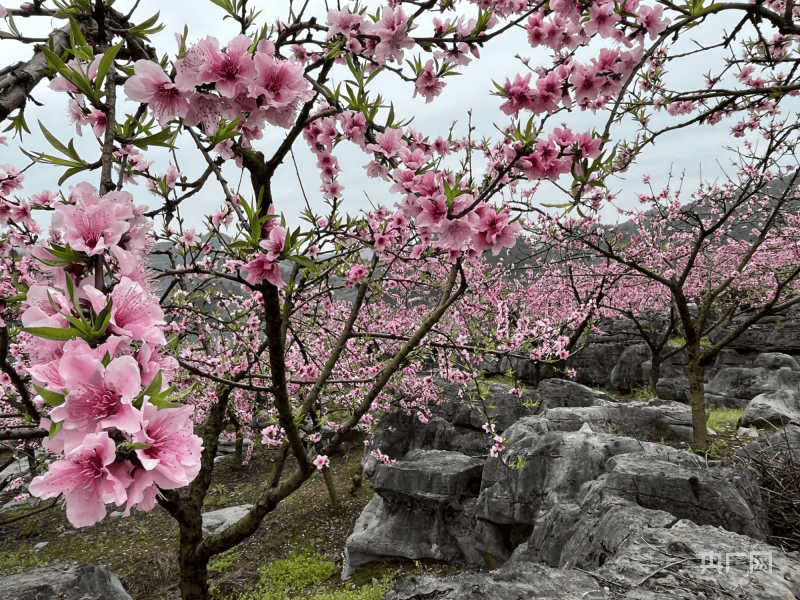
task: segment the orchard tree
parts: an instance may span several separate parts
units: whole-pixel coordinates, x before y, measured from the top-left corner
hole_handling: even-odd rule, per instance
[[[547,231],[559,231],[564,238],[590,251],[597,259],[614,262],[633,277],[644,280],[638,288],[633,285],[605,298],[618,311],[629,312],[633,301],[639,314],[660,310],[673,312],[685,341],[675,352],[685,349],[688,356],[689,402],[691,406],[695,444],[702,449],[708,442],[707,426],[708,413],[704,393],[704,368],[727,345],[764,317],[776,314],[800,302],[800,193],[796,184],[800,174],[795,156],[796,146],[795,141],[780,149],[770,148],[769,157],[744,156],[738,182],[702,185],[684,206],[680,190],[665,189],[640,196],[640,202],[650,210],[621,211],[636,228],[626,236],[612,227],[600,226],[594,218],[542,217],[539,225]],[[778,166],[778,161],[793,174],[782,180],[775,180],[770,169]],[[654,351],[666,341],[663,335],[648,338]],[[725,332],[714,344],[708,341],[708,335],[724,328]],[[764,164],[763,172],[754,163]]]
[[[286,19],[270,24],[245,0],[211,1],[238,29],[229,40],[177,32],[178,52],[150,46],[159,18],[139,18],[136,8],[98,0],[35,0],[18,8],[0,8],[5,43],[33,44],[31,60],[0,68],[0,117],[19,138],[30,130],[29,116],[41,81],[60,93],[77,132],[97,141],[90,156],[53,134],[52,110],[39,127],[49,147],[25,150],[30,164],[5,165],[0,185],[4,297],[0,347],[5,425],[0,439],[38,439],[59,457],[30,487],[40,497],[64,495],[70,520],[82,526],[103,518],[107,502],[146,511],[159,501],[180,527],[180,586],[184,599],[208,599],[208,560],[252,535],[264,517],[319,470],[324,473],[331,455],[348,432],[368,426],[382,410],[414,410],[423,420],[434,390],[421,373],[436,350],[463,352],[470,313],[492,315],[504,347],[542,359],[568,352],[557,333],[566,321],[586,318],[579,308],[512,324],[505,295],[488,296],[490,307],[473,295],[495,276],[481,265],[482,254],[512,246],[520,225],[511,209],[530,209],[544,179],[568,192],[570,206],[586,211],[604,205],[603,181],[628,166],[648,144],[671,129],[746,113],[741,129],[767,127],[759,120],[777,113],[780,99],[796,90],[795,69],[779,74],[793,51],[795,9],[782,3],[678,6],[669,2],[379,1],[325,7],[318,15],[289,1]],[[432,103],[442,93],[447,77],[463,70],[489,45],[522,26],[531,46],[548,48],[551,61],[497,84],[502,135],[497,141],[473,139],[472,130],[435,137],[416,131],[371,87],[384,80]],[[200,518],[220,435],[228,422],[241,430],[261,412],[273,421],[261,435],[278,450],[271,475],[249,513],[226,532],[203,537]],[[668,90],[665,81],[669,38],[727,11],[739,11],[743,21],[721,44],[742,46],[746,55],[723,65],[702,90]],[[276,193],[300,144],[315,154],[320,199],[304,197],[303,226],[291,229]],[[339,159],[347,150],[367,155],[366,175],[389,183],[396,202],[348,215]],[[550,117],[577,109],[607,113],[602,133],[549,126]],[[185,224],[193,201],[213,189],[221,201],[203,233]],[[60,170],[59,187],[94,177],[66,188],[22,196],[23,179],[43,168]],[[612,127],[624,117],[640,124],[636,140],[617,140]],[[45,39],[26,34],[24,24],[41,20],[62,25]],[[654,130],[649,111],[664,108],[675,121]],[[52,213],[50,229],[44,234],[38,211]],[[779,214],[764,224],[764,245],[770,236]],[[138,183],[157,198],[144,205]],[[726,89],[730,70],[740,87]],[[354,291],[342,302],[341,287]]]

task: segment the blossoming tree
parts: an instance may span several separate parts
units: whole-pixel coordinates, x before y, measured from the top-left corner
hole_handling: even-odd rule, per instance
[[[179,522],[181,589],[184,599],[208,599],[207,561],[251,535],[268,513],[319,470],[349,431],[368,427],[377,411],[414,410],[423,420],[434,390],[420,372],[432,362],[431,349],[472,353],[486,348],[465,338],[471,320],[494,323],[504,351],[521,351],[543,358],[568,352],[559,332],[566,323],[587,318],[583,308],[511,321],[494,271],[481,265],[482,254],[512,246],[520,226],[512,209],[530,209],[539,181],[552,181],[568,192],[571,206],[600,207],[604,178],[625,169],[648,144],[671,127],[649,130],[647,110],[663,108],[682,125],[718,121],[730,113],[749,110],[747,128],[794,90],[792,76],[756,76],[783,62],[794,30],[794,11],[772,2],[743,6],[655,3],[502,0],[356,3],[317,14],[289,3],[288,20],[269,25],[246,0],[211,0],[239,29],[231,39],[177,37],[178,51],[162,60],[148,38],[158,29],[157,18],[141,20],[109,2],[35,0],[13,9],[0,7],[5,39],[36,44],[31,60],[0,69],[0,117],[21,137],[37,86],[45,77],[62,96],[79,136],[87,126],[98,143],[90,160],[41,125],[48,147],[27,152],[31,165],[5,165],[0,185],[4,296],[0,356],[9,422],[0,439],[39,439],[60,458],[30,486],[41,497],[64,495],[70,520],[81,526],[102,518],[108,502],[144,510],[159,502]],[[468,68],[486,46],[519,25],[525,28],[530,45],[552,51],[552,62],[497,85],[503,135],[495,143],[452,134],[434,139],[412,129],[371,87],[376,77],[390,78],[431,103],[442,93],[447,77]],[[774,24],[782,33],[749,45],[739,76],[742,90],[719,89],[723,78],[711,78],[707,90],[670,92],[663,83],[667,39],[724,10],[741,10],[745,22]],[[202,534],[201,510],[210,482],[219,436],[229,424],[242,430],[260,413],[273,421],[262,433],[264,442],[278,448],[273,471],[251,511],[233,527],[210,537]],[[321,202],[296,202],[305,225],[291,231],[275,195],[282,165],[302,143],[315,155]],[[346,149],[367,155],[366,176],[387,181],[396,201],[355,216],[346,213],[339,158]],[[84,181],[65,190],[20,197],[25,169],[64,169],[60,183],[99,171],[97,188]],[[550,117],[574,109],[609,112],[603,133],[549,126]],[[189,205],[213,187],[221,202],[201,234],[183,224]],[[20,22],[45,18],[64,23],[43,41],[24,34]],[[642,126],[637,140],[612,142],[612,124],[629,114]],[[130,191],[142,181],[157,198],[145,207]],[[53,213],[46,238],[33,210]],[[159,146],[170,149],[169,162],[155,163]],[[232,186],[233,164],[246,184]],[[584,47],[596,53],[585,61],[578,52]]]

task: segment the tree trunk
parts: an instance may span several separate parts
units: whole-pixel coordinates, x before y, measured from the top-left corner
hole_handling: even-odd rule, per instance
[[[180,586],[182,600],[210,600],[208,577],[208,559],[202,560],[196,554],[197,548],[202,540],[202,517],[199,510],[188,509],[182,514],[179,522],[180,530],[180,543],[179,558]]]
[[[650,382],[651,392],[657,395],[657,383],[660,378],[660,374],[661,358],[657,353],[652,353],[651,366]]]
[[[322,469],[324,480],[329,493],[331,504],[332,514],[339,514],[341,511],[341,507],[330,470],[329,466],[324,466]]]
[[[233,458],[233,463],[231,466],[231,470],[236,471],[241,471],[243,468],[243,462],[244,458],[243,453],[243,435],[240,429],[237,428],[236,442],[235,446],[235,450]]]
[[[707,428],[708,414],[704,391],[704,370],[700,363],[700,354],[699,349],[687,348],[689,356],[688,361],[689,399],[692,410],[693,438],[693,444],[694,448],[703,450],[708,447],[709,438]]]

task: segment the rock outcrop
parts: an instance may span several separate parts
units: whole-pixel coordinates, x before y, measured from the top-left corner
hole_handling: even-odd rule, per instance
[[[0,577],[0,600],[132,600],[124,589],[118,577],[101,566],[92,564],[80,566],[51,566],[15,575]]]

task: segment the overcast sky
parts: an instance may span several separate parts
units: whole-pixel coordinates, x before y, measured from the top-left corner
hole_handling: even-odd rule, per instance
[[[462,70],[464,75],[447,78],[443,94],[429,105],[421,97],[411,98],[413,87],[390,76],[380,76],[374,89],[393,101],[399,117],[414,117],[413,127],[431,137],[446,136],[453,121],[458,121],[455,131],[458,136],[466,132],[467,114],[471,109],[477,137],[498,135],[492,123],[505,124],[509,119],[498,110],[502,99],[491,95],[493,79],[501,83],[524,69],[514,54],[531,59],[530,65],[546,64],[547,56],[541,49],[531,49],[521,29],[499,37],[481,51],[483,57]],[[686,172],[685,192],[697,187],[701,170],[705,179],[721,176],[721,166],[729,170],[731,155],[722,148],[737,141],[729,135],[734,119],[728,119],[714,127],[697,127],[678,130],[650,149],[623,178],[611,180],[612,189],[620,191],[620,204],[633,207],[636,192],[644,191],[642,176],[650,173],[654,185],[663,186],[670,170],[676,175]],[[137,13],[140,21],[160,10],[165,29],[151,38],[160,55],[177,51],[174,35],[188,25],[190,43],[212,34],[224,44],[239,32],[230,19],[223,21],[224,11],[210,3],[142,0]],[[96,160],[98,144],[86,127],[82,138],[78,138],[67,114],[67,94],[52,92],[43,82],[32,94],[44,107],[29,106],[25,115],[33,134],[25,136],[23,147],[30,151],[48,151],[48,146],[38,129],[37,120],[41,120],[62,142],[74,138],[79,151],[89,161]],[[339,180],[345,187],[346,210],[352,214],[368,206],[367,195],[374,203],[390,205],[395,201],[384,182],[368,179],[361,168],[370,157],[344,144],[335,151],[343,170]],[[288,160],[279,172],[274,191],[277,206],[294,225],[300,224],[295,215],[304,204],[293,166]],[[702,73],[714,66],[715,72],[722,67],[722,53],[707,53],[702,60],[688,59],[670,67],[670,82],[677,88],[702,87]],[[187,227],[199,227],[203,218],[221,205],[222,196],[218,186],[210,184],[181,209]],[[314,158],[302,141],[294,145],[304,186],[314,206],[323,211]],[[713,43],[724,27],[730,29],[733,22],[717,19],[695,29],[672,46],[676,52],[694,47],[694,42]],[[32,194],[44,189],[55,190],[63,169],[38,166],[27,172],[25,194]],[[577,112],[557,116],[547,130],[564,121],[576,131],[605,127],[603,113]],[[63,23],[48,19],[16,19],[24,35],[42,36]],[[2,66],[31,57],[31,47],[12,41],[1,41]],[[192,181],[206,165],[186,143],[184,152],[179,152],[180,168]],[[272,1],[253,3],[265,7],[258,22],[273,22],[277,17],[286,18],[288,3]],[[0,146],[0,163],[28,164],[18,148],[18,140],[9,140],[9,147]],[[282,139],[283,131],[271,126],[256,147],[266,153]],[[160,174],[166,170],[168,153],[154,148],[147,157],[158,161],[150,170]],[[137,188],[128,188],[135,194],[137,203],[152,204],[157,200],[146,191],[143,180]],[[310,7],[324,21],[324,1],[311,0]],[[631,136],[635,131],[631,126],[611,130],[614,137]],[[562,197],[547,193],[536,196],[539,202],[563,201]],[[233,185],[239,180],[239,171],[228,165],[226,175]],[[118,0],[114,7],[125,13],[133,4],[133,0]],[[80,175],[67,181],[64,187],[80,182]],[[91,174],[88,180],[96,185],[97,174]],[[615,220],[614,215],[606,212],[604,220]],[[126,103],[125,110],[135,110],[135,104]],[[473,5],[466,10],[478,12]]]

